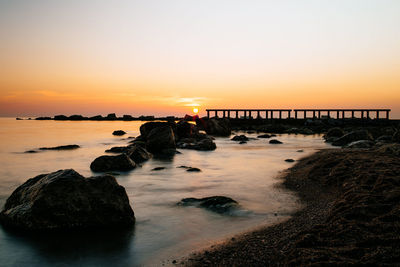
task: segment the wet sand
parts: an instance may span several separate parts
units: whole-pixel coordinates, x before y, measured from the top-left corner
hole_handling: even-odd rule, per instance
[[[332,149],[320,151],[301,160],[283,176],[283,186],[297,193],[304,207],[296,213],[287,221],[270,227],[266,227],[234,237],[230,240],[199,253],[195,253],[182,260],[177,260],[176,265],[197,266],[252,266],[347,265],[400,265],[400,259],[400,149],[400,145],[388,145],[389,148],[378,148],[366,150],[358,149]]]

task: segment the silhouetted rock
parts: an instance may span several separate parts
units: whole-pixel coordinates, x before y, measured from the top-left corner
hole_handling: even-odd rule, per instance
[[[285,159],[285,162],[288,162],[291,163],[296,161],[293,159]]]
[[[205,130],[207,134],[218,136],[230,136],[231,134],[231,128],[229,119],[214,119],[214,118],[206,121],[206,125]]]
[[[186,171],[191,172],[200,172],[202,171],[198,168],[194,167],[191,167],[186,170]]]
[[[337,146],[343,146],[355,141],[362,140],[373,140],[373,138],[369,132],[365,130],[361,130],[357,131],[354,131],[344,135],[341,137],[332,142],[332,145]]]
[[[305,151],[301,149],[296,151],[296,152],[300,152],[300,153]]]
[[[129,203],[128,197],[124,188],[118,184],[114,177],[110,175],[85,178],[72,169],[67,169],[47,174],[43,174],[30,179],[16,189],[7,200],[3,210],[0,214],[0,222],[5,226],[27,231],[61,230],[76,229],[111,228],[130,227],[134,225],[135,221],[134,213]]]
[[[123,115],[122,119],[125,121],[131,121],[135,119],[130,115]]]
[[[181,200],[178,204],[178,205],[187,206],[196,206],[208,209],[215,212],[220,213],[224,213],[229,211],[233,208],[236,208],[238,204],[236,201],[228,197],[222,196],[213,196],[211,197],[207,197],[199,199],[195,198],[185,198]]]
[[[117,118],[115,113],[111,113],[109,114],[104,118],[107,120],[116,120]]]
[[[97,158],[92,162],[90,166],[91,170],[97,172],[118,171],[128,171],[134,169],[136,166],[135,162],[128,156],[125,154],[119,154],[121,155],[111,156],[106,156],[108,155],[101,156]]]
[[[188,138],[192,137],[198,133],[197,126],[193,124],[189,123],[185,121],[181,121],[176,124],[176,128],[177,138],[179,139],[184,138]]]
[[[173,122],[148,122],[141,125],[140,128],[141,137],[144,141],[148,139],[147,138],[149,134],[153,129],[163,127],[171,127],[175,135],[176,129],[176,124]]]
[[[271,135],[267,134],[265,134],[257,136],[257,138],[271,138]]]
[[[121,136],[126,134],[126,132],[122,130],[117,130],[112,133],[112,134],[117,136]]]
[[[89,120],[93,120],[98,121],[104,120],[104,118],[100,115],[95,115],[97,116],[90,117]]]
[[[49,117],[39,117],[34,120],[50,120],[53,118]],[[19,119],[22,120],[20,118],[17,118],[17,120]]]
[[[55,117],[54,115],[54,120],[68,120],[68,117],[64,115],[56,115]]]
[[[247,144],[247,141],[240,141],[239,144]]]
[[[67,118],[70,120],[79,121],[81,120],[85,120],[89,118],[85,117],[81,116],[83,115],[72,115]]]
[[[387,154],[391,155],[400,156],[400,144],[396,143],[391,143],[393,144],[385,144],[378,148],[377,150],[378,152]]]
[[[22,118],[17,117],[16,120],[22,120]],[[40,117],[35,119],[38,120],[39,118],[43,118],[44,117]]]
[[[75,144],[73,145],[66,145],[54,147],[42,147],[38,149],[42,150],[70,150],[80,148],[80,146]]]
[[[34,150],[28,150],[23,153],[38,153],[38,151]]]
[[[235,141],[247,141],[250,139],[244,135],[237,135],[235,136],[230,140]]]
[[[147,150],[151,152],[152,153],[163,153],[167,151],[165,150],[172,149],[176,149],[174,132],[170,126],[161,126],[163,127],[158,127],[153,129],[148,133],[147,137],[146,146]]]
[[[153,171],[158,171],[163,170],[166,168],[164,167],[156,167],[151,170]]]
[[[282,144],[282,142],[278,140],[274,139],[273,139],[268,142],[271,144]]]

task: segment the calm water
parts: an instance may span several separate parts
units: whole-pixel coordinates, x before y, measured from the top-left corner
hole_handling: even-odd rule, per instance
[[[318,149],[327,147],[320,136],[278,135],[277,139],[284,141],[283,145],[270,145],[267,139],[254,140],[242,145],[225,138],[216,138],[217,150],[210,152],[183,150],[171,160],[152,159],[133,171],[116,176],[119,183],[125,187],[137,220],[135,228],[132,232],[112,233],[84,233],[29,237],[7,232],[0,227],[0,266],[19,266],[23,265],[36,266],[117,266],[158,265],[167,264],[193,251],[209,246],[230,236],[253,228],[261,224],[270,224],[286,218],[297,207],[296,199],[292,194],[277,187],[279,173],[294,164],[283,162],[287,158],[297,159]],[[141,122],[90,122],[22,121],[0,118],[0,204],[1,208],[14,189],[29,178],[61,169],[72,168],[85,176],[97,175],[90,171],[89,166],[92,160],[101,155],[110,147],[127,144],[126,136],[138,136]],[[219,215],[196,207],[179,207],[175,204],[181,199],[187,197],[203,197],[223,194],[240,202],[241,209],[233,215]],[[22,153],[27,150],[68,144],[79,144],[81,149],[69,151],[45,151],[34,154]],[[183,165],[201,168],[201,173],[189,173],[177,167]],[[125,130],[128,134],[123,137],[116,137],[111,134],[116,129]],[[155,167],[167,167],[161,171],[150,171]],[[257,134],[245,134],[255,138]],[[295,152],[303,148],[303,153]]]

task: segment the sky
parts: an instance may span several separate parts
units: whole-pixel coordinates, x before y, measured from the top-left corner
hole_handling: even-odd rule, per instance
[[[391,108],[393,117],[400,119],[400,1],[394,0],[303,0],[262,1],[252,0],[142,0],[85,0],[0,0],[0,116],[49,116],[60,114],[104,115],[110,113],[138,115],[183,115],[190,112],[197,105],[203,116],[206,108]]]

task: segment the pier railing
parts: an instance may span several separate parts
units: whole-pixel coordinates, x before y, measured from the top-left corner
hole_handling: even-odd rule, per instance
[[[389,119],[390,109],[207,109],[207,117],[210,118],[210,116],[226,118],[241,119],[294,119],[323,118],[330,118],[341,119],[350,118],[371,119],[371,114],[376,119]],[[384,115],[380,116],[382,112]]]

